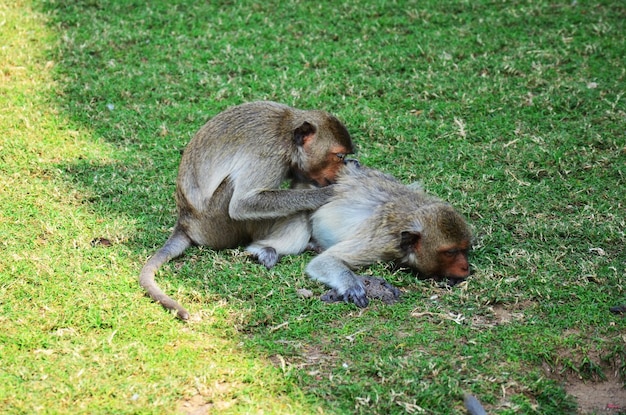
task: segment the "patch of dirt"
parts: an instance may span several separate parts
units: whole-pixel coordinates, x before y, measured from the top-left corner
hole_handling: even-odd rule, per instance
[[[621,358],[607,359],[605,350],[593,348],[581,354],[580,350],[564,349],[558,352],[559,357],[553,367],[544,362],[543,367],[544,373],[550,378],[561,382],[566,392],[575,398],[579,406],[578,413],[582,415],[603,414],[615,415],[626,414],[626,390],[624,380],[618,375],[619,367],[623,364]],[[580,331],[576,329],[571,329],[564,332],[563,336],[580,335]]]
[[[605,382],[597,382],[585,381],[578,379],[572,380],[568,380],[565,385],[565,389],[567,393],[575,397],[579,406],[578,414],[622,414],[626,413],[626,392],[620,379],[613,377],[609,377]]]
[[[195,395],[189,399],[181,401],[178,403],[176,412],[181,414],[190,415],[204,415],[208,414],[211,407],[211,405],[205,402],[205,398],[201,395]]]
[[[237,400],[229,396],[232,388],[232,384],[226,382],[222,383],[217,382],[211,387],[206,389],[195,395],[190,398],[184,399],[178,402],[175,413],[187,415],[205,415],[222,411],[231,407],[237,403]]]
[[[534,305],[534,303],[530,301],[524,301],[519,303],[507,304],[497,304],[487,309],[491,312],[491,315],[478,315],[473,317],[471,323],[473,326],[482,327],[492,327],[500,325],[508,324],[512,322],[525,320],[524,310]]]
[[[308,372],[311,375],[316,375],[320,373],[320,369],[322,370],[327,367],[333,365],[333,363],[336,359],[335,353],[326,353],[318,346],[305,346],[299,345],[300,349],[298,354],[286,357],[277,354],[269,357],[270,362],[276,367],[280,368],[284,371],[289,368],[302,369],[307,369],[314,368]]]
[[[513,321],[520,321],[524,319],[524,312],[520,309],[508,309],[500,305],[498,305],[493,307],[493,311],[496,319],[500,324],[505,324],[509,323]]]

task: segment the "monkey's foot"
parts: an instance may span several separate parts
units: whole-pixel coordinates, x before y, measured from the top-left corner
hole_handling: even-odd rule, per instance
[[[336,290],[332,289],[328,291],[319,298],[323,301],[331,303],[334,302],[353,302],[360,307],[366,307],[368,304],[367,298],[380,300],[386,304],[392,304],[399,301],[401,293],[399,289],[381,278],[366,276],[359,276],[358,278],[362,281],[366,294],[365,302],[359,302],[351,301],[351,298],[347,298],[346,294],[342,295],[338,294]],[[360,305],[360,303],[364,303],[364,305]]]
[[[259,263],[263,265],[268,269],[273,268],[277,263],[279,259],[279,256],[276,251],[273,247],[258,247],[248,246],[247,250]]]
[[[305,249],[306,251],[310,251],[319,254],[323,252],[323,248],[317,243],[313,241],[310,241],[307,245]]]

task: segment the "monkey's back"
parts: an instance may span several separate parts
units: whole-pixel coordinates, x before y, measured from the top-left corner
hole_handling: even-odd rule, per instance
[[[328,203],[313,213],[311,219],[313,237],[322,248],[326,249],[343,241],[357,237],[362,233],[362,238],[375,238],[381,246],[392,242],[402,230],[411,227],[418,227],[419,209],[432,204],[441,203],[440,199],[425,193],[421,187],[404,185],[391,175],[369,168],[348,164],[341,172],[334,187],[334,195]],[[383,229],[386,234],[371,235],[371,229]],[[376,225],[386,223],[383,227]],[[388,254],[394,256],[395,251]]]
[[[252,102],[230,108],[214,116],[197,132],[183,153],[178,176],[178,184],[190,204],[198,208],[206,201],[227,177],[237,186],[242,174],[249,173],[251,165],[256,165],[260,171],[276,171],[275,167],[264,169],[265,165],[277,166],[284,165],[290,150],[288,143],[278,147],[275,144],[281,132],[278,127],[284,122],[283,118],[291,107],[273,102]],[[284,173],[282,170],[259,179],[270,188],[279,186]]]

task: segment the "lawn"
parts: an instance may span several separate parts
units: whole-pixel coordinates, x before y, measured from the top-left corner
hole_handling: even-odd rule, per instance
[[[0,0],[0,411],[4,414],[165,414],[246,413],[289,414],[464,414],[463,393],[473,393],[491,414],[626,414],[626,318],[608,308],[626,303],[626,4],[619,1],[399,1],[388,0],[322,1],[60,0]],[[374,300],[367,309],[318,301],[325,288],[303,274],[312,254],[287,257],[269,272],[238,249],[219,251],[195,247],[165,266],[157,276],[160,286],[189,309],[192,319],[185,324],[146,297],[136,281],[142,265],[166,240],[176,220],[175,181],[182,149],[206,120],[230,106],[253,100],[271,100],[302,108],[328,110],[344,122],[355,139],[360,162],[392,174],[405,183],[420,182],[430,192],[450,202],[467,217],[475,233],[471,278],[452,288],[379,263],[363,272],[385,278],[403,290],[402,302],[390,306]],[[300,298],[299,288],[313,291],[313,298]]]

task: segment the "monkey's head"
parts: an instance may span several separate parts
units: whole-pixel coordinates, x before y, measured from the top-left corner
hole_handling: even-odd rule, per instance
[[[466,279],[470,274],[470,269],[468,257],[471,246],[472,233],[464,218],[450,206],[446,204],[436,204],[428,207],[424,214],[420,215],[419,224],[415,225],[413,229],[402,232],[401,249],[405,252],[404,263],[426,277],[439,277],[451,279]]]
[[[296,151],[292,158],[293,173],[297,178],[306,180],[317,186],[324,186],[334,183],[338,173],[346,161],[346,155],[354,153],[354,147],[349,133],[346,128],[337,118],[323,111],[306,111],[307,119],[299,124],[294,131],[293,140],[296,146]]]

